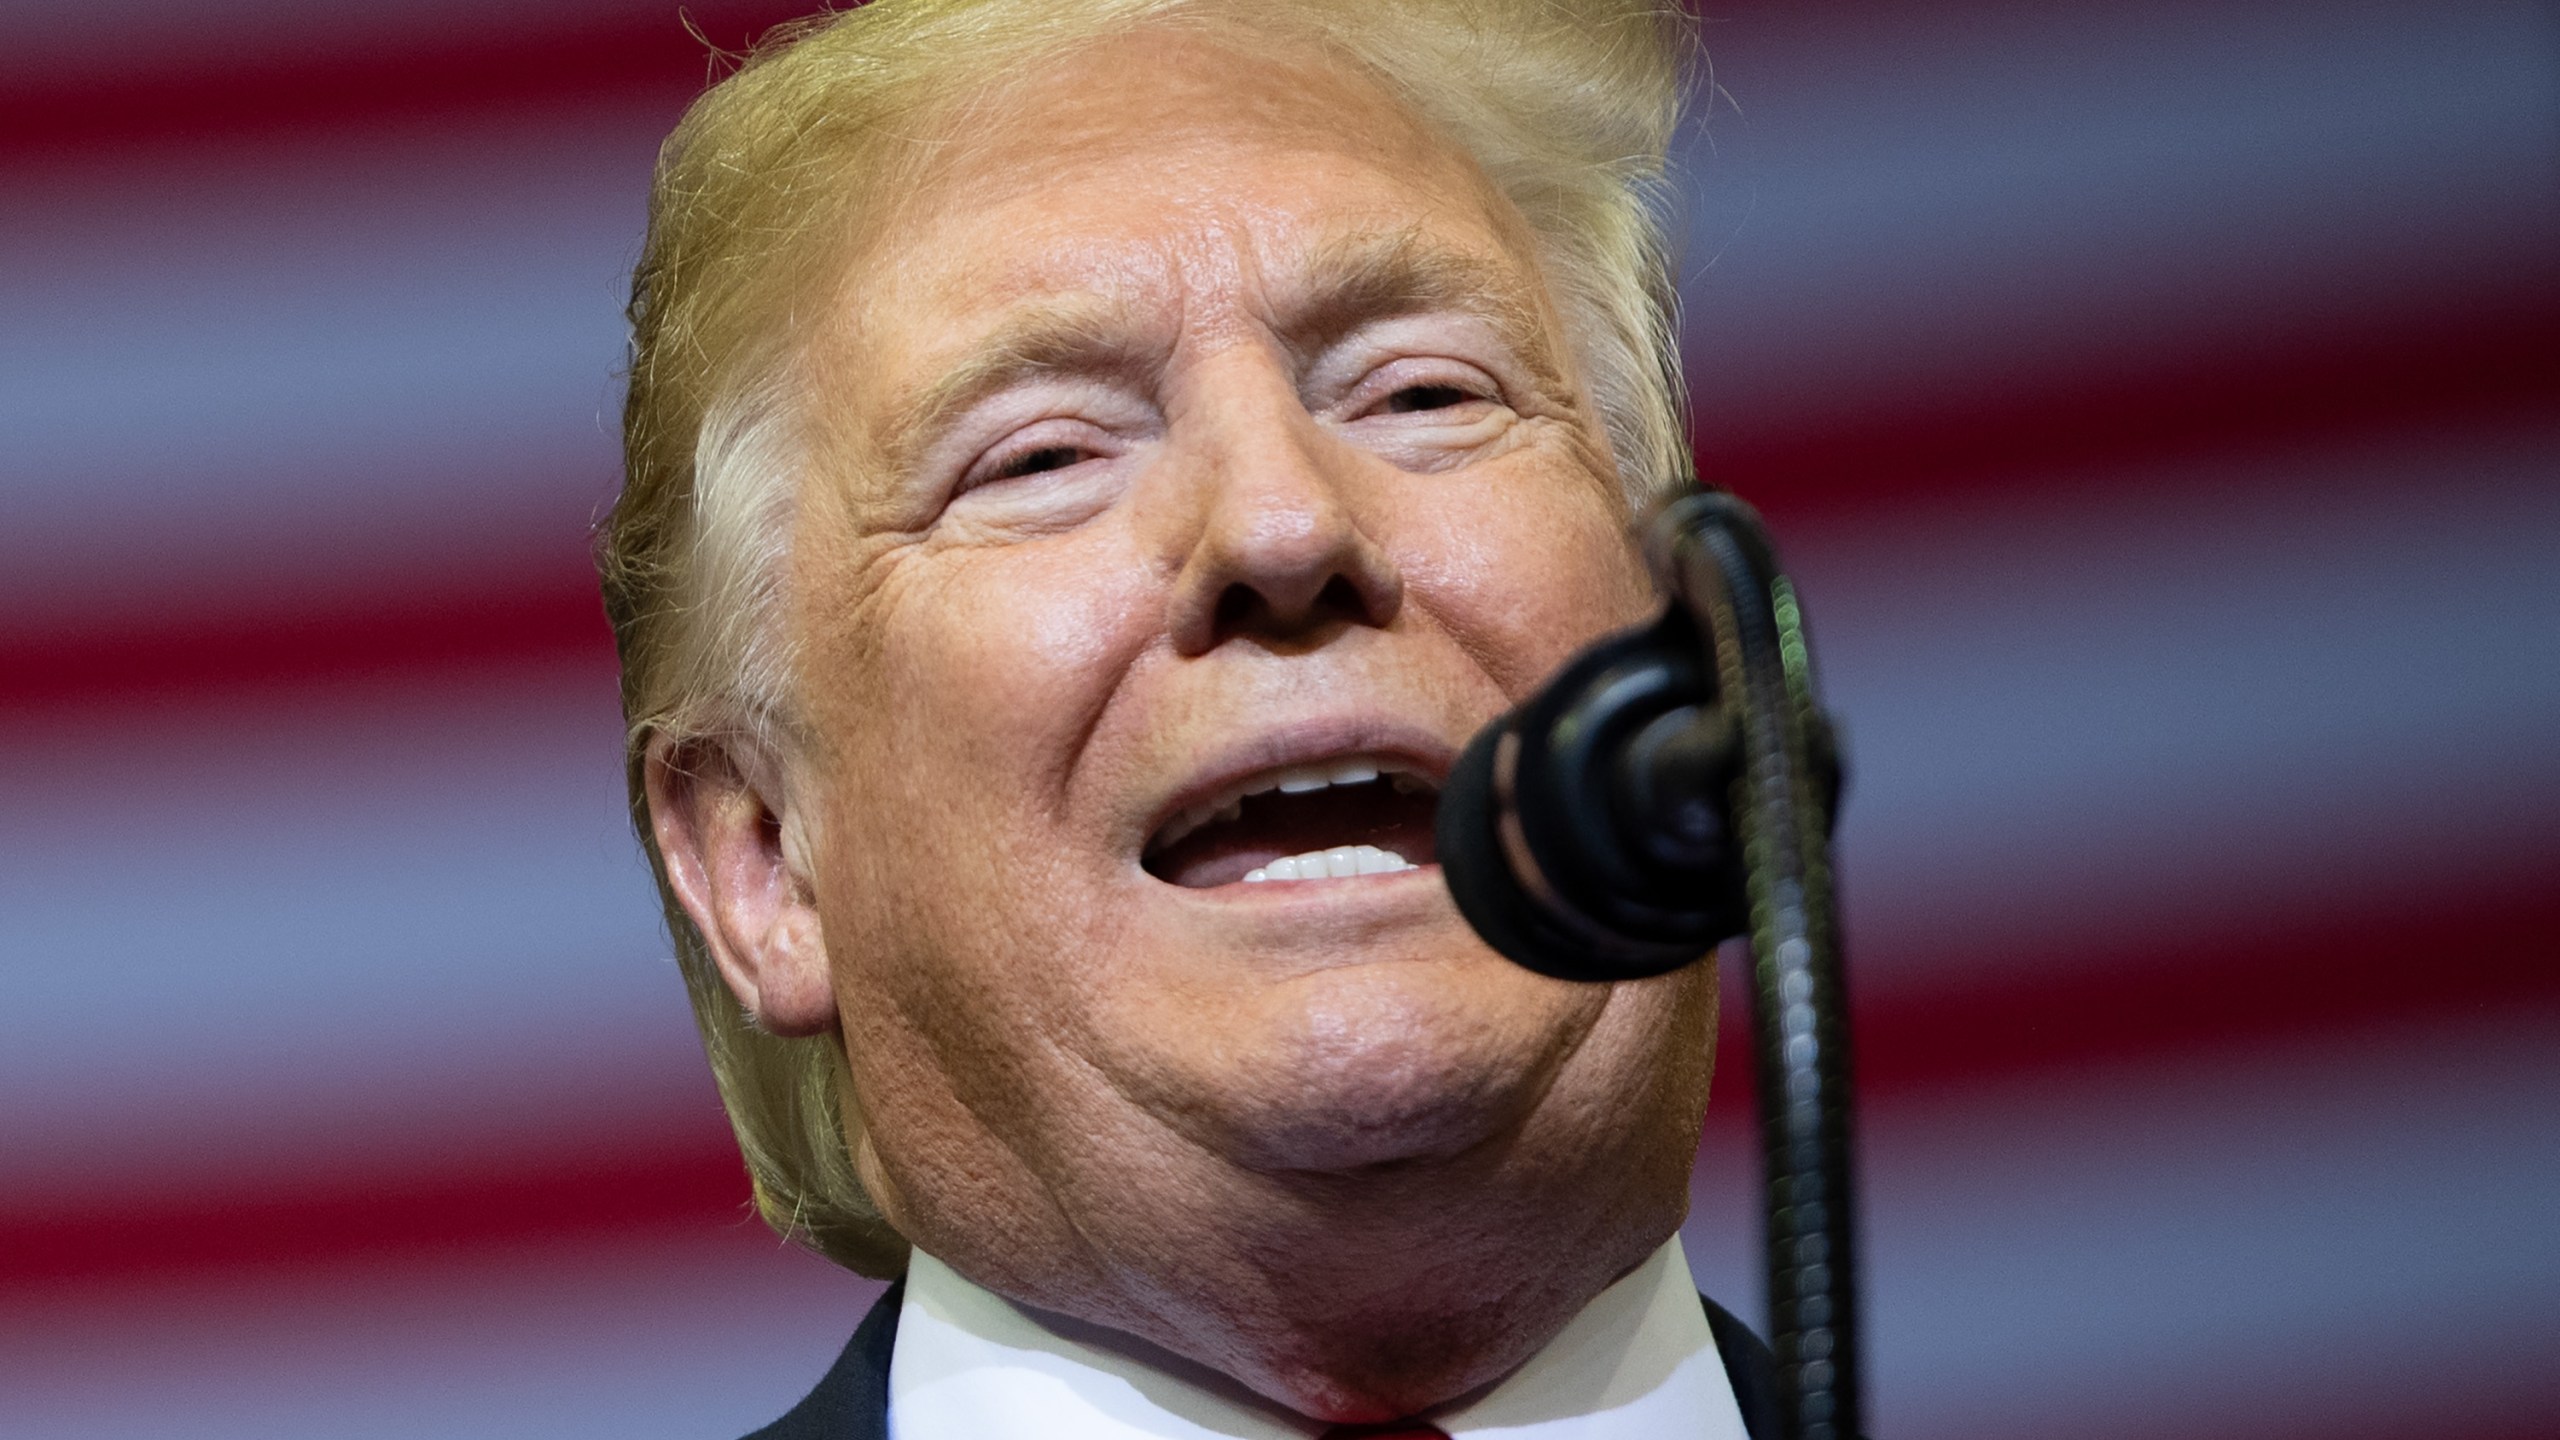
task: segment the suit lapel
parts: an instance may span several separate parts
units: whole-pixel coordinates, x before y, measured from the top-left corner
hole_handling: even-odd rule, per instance
[[[1709,1298],[1701,1295],[1711,1332],[1750,1440],[1779,1440],[1774,1356],[1762,1340],[1743,1322]]]
[[[808,1396],[776,1422],[753,1433],[747,1440],[886,1440],[890,1366],[905,1285],[900,1279],[878,1298],[828,1373]]]

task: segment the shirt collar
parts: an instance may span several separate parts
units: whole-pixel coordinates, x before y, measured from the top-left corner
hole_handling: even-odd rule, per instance
[[[1217,1373],[1109,1330],[1015,1305],[918,1250],[910,1266],[889,1377],[891,1440],[1308,1440],[1327,1428],[1261,1398]],[[1745,1431],[1677,1236],[1599,1295],[1540,1352],[1489,1390],[1425,1417],[1459,1440],[1743,1440]]]

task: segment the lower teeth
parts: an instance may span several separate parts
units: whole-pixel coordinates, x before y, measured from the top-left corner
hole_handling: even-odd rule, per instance
[[[1391,873],[1419,868],[1399,854],[1370,845],[1336,847],[1278,859],[1248,872],[1242,879],[1247,883],[1268,881],[1350,877],[1357,875]]]

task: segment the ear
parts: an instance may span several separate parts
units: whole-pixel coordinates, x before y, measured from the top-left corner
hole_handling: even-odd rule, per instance
[[[746,741],[676,741],[653,738],[644,755],[644,784],[652,828],[671,888],[705,940],[725,982],[759,1027],[778,1036],[803,1036],[831,1030],[838,1024],[820,922],[806,870],[779,765],[739,751]]]

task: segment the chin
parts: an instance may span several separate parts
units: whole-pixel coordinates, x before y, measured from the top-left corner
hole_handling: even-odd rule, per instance
[[[1541,987],[1496,974],[1496,985],[1458,985],[1439,965],[1389,964],[1326,972],[1283,987],[1278,1013],[1264,1014],[1261,1040],[1230,1050],[1231,1077],[1213,1127],[1230,1160],[1256,1170],[1336,1173],[1448,1159],[1513,1133],[1527,1121],[1581,1030],[1573,1005],[1558,1005]]]

